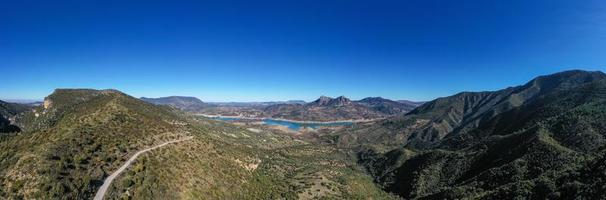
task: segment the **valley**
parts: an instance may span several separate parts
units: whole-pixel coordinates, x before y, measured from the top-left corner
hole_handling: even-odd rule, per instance
[[[2,102],[0,109],[3,121],[0,136],[0,197],[4,199],[267,199],[504,199],[531,198],[535,199],[606,198],[603,186],[606,151],[606,73],[574,70],[538,77],[522,85],[489,92],[463,92],[420,104],[410,105],[381,98],[367,98],[354,102],[344,97],[333,98],[323,97],[308,103],[301,102],[209,105],[193,97],[171,97],[162,99],[136,98],[117,90],[58,89],[48,96],[41,105],[26,105]],[[216,114],[218,107],[231,109],[224,117]],[[242,114],[243,110],[260,112],[256,115]]]
[[[606,200],[606,1],[496,1],[474,0],[459,1],[389,0],[365,1],[261,1],[240,0],[218,1],[54,1],[0,1],[0,189],[0,200],[499,200]]]
[[[172,97],[148,98],[141,98],[142,100],[159,105],[167,105],[188,112],[201,115],[224,117],[233,117],[253,119],[264,119],[266,118],[285,121],[313,123],[322,122],[351,121],[370,121],[398,115],[402,115],[412,110],[416,107],[423,104],[423,102],[401,101],[395,101],[378,97],[369,97],[357,101],[353,101],[343,96],[332,98],[323,96],[312,102],[307,103],[303,101],[295,100],[280,102],[263,102],[219,103],[205,103],[194,97],[186,97],[170,96]]]

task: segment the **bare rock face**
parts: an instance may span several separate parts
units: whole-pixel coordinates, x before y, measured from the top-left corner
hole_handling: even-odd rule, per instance
[[[334,106],[341,106],[348,105],[352,103],[351,100],[343,96],[340,96],[336,98],[331,100],[329,104],[329,105]]]
[[[321,96],[321,97],[316,100],[317,101],[311,102],[312,105],[321,106],[325,106],[330,104],[330,102],[334,99],[326,96]]]
[[[324,96],[322,96],[315,101],[310,103],[309,105],[312,106],[341,106],[351,104],[351,100],[343,96],[342,96],[335,98],[328,97]]]
[[[43,107],[46,109],[50,108],[52,105],[52,100],[51,100],[47,98],[46,98],[43,103]]]

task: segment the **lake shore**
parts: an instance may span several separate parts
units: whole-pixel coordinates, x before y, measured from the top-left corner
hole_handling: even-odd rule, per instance
[[[269,120],[282,121],[295,123],[308,124],[321,124],[342,123],[353,123],[366,122],[370,122],[380,120],[385,118],[368,119],[352,120],[346,120],[324,121],[310,121],[294,120],[279,118],[254,117],[236,116],[213,115],[203,114],[195,114],[193,115],[200,116],[211,118],[237,118],[247,120]]]

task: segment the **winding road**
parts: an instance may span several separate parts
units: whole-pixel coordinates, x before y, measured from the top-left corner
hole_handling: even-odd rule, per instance
[[[99,189],[96,194],[94,198],[94,200],[103,200],[104,196],[114,179],[122,172],[141,154],[152,150],[169,144],[174,143],[180,142],[192,139],[193,137],[194,136],[190,136],[185,138],[177,140],[170,141],[139,151],[136,153],[125,163],[116,171],[106,178],[103,184]]]

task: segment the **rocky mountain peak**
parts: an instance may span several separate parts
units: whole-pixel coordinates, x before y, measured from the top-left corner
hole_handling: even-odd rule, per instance
[[[329,105],[334,106],[340,106],[344,105],[351,104],[351,100],[343,96],[340,96],[336,98],[331,100],[329,103]]]
[[[325,96],[320,96],[317,100],[312,102],[311,104],[313,105],[322,106],[329,105],[331,100],[333,100],[333,98]]]
[[[316,106],[338,106],[347,105],[352,103],[350,99],[349,99],[344,96],[340,96],[336,98],[333,98],[325,96],[322,96],[317,99],[317,100],[310,103],[309,105]]]

